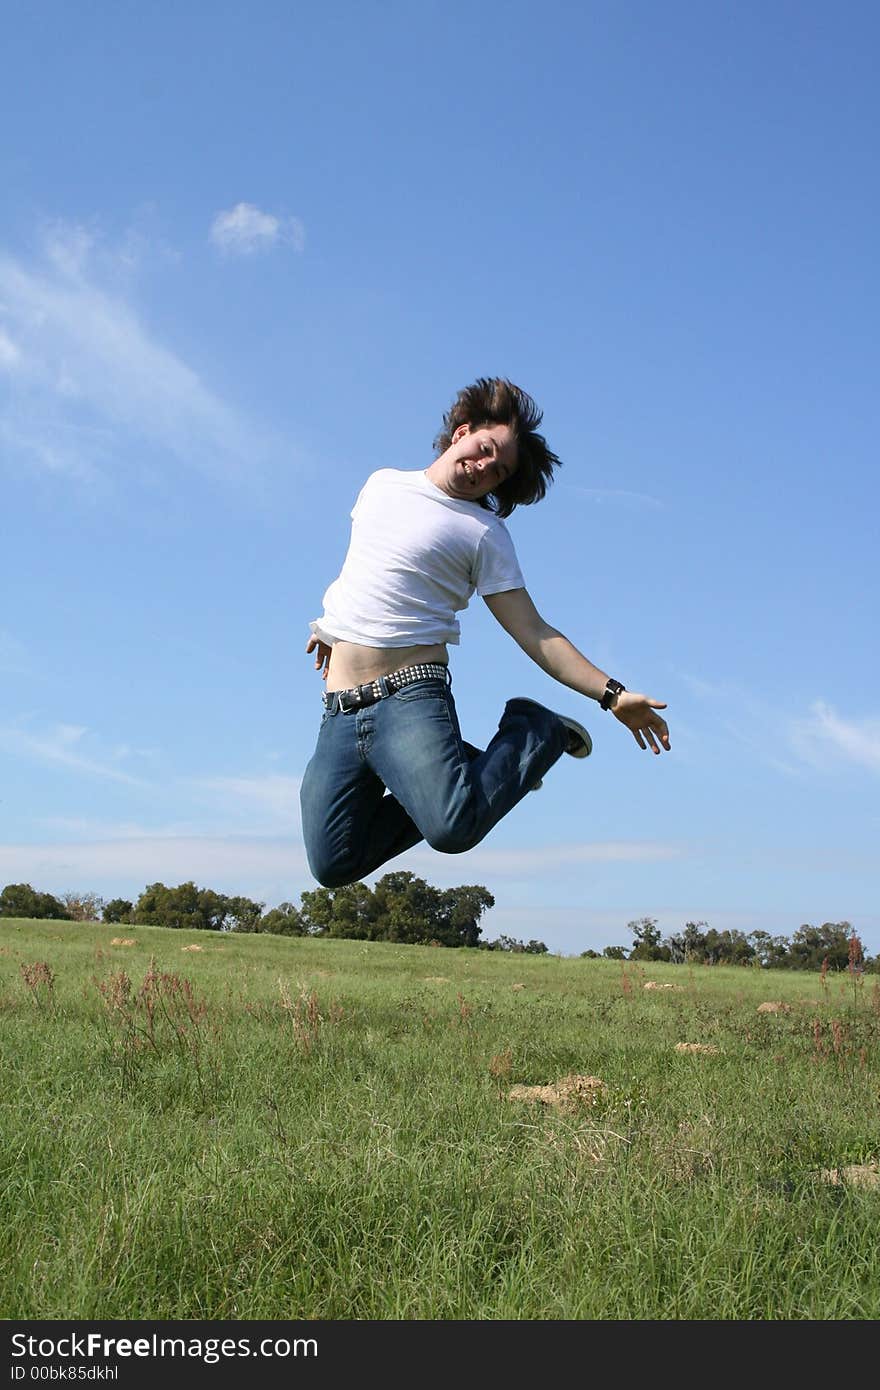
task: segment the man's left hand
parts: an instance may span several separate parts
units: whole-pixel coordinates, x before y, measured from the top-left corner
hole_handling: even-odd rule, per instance
[[[612,708],[613,715],[631,731],[639,746],[643,750],[649,747],[654,754],[659,754],[662,748],[669,752],[670,746],[668,727],[664,719],[654,711],[666,708],[666,703],[652,699],[642,694],[623,690],[616,698]]]

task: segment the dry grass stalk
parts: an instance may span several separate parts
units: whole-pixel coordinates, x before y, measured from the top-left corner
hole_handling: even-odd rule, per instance
[[[490,1074],[497,1080],[505,1080],[509,1077],[512,1067],[512,1052],[509,1046],[500,1053],[493,1055],[490,1061],[489,1068]]]
[[[29,965],[23,963],[20,967],[20,972],[26,987],[29,991],[34,1002],[38,1007],[43,1008],[43,992],[45,995],[47,1004],[52,1002],[55,976],[49,964],[44,961],[36,961]]]
[[[316,990],[308,991],[304,985],[300,985],[300,991],[296,1001],[292,999],[289,984],[285,980],[278,978],[282,1007],[290,1022],[296,1044],[306,1055],[310,1054],[317,1045],[324,1020],[320,1010]],[[332,1021],[337,1022],[342,1015],[341,1006],[335,1006]]]

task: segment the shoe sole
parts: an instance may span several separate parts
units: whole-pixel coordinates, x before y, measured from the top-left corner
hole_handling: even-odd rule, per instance
[[[592,751],[592,740],[588,731],[580,723],[568,716],[552,711],[547,711],[555,715],[571,734],[575,735],[578,741],[577,747],[564,749],[570,756],[581,759],[588,757]],[[516,697],[523,703],[534,705],[536,708],[547,709],[537,702],[525,697]]]

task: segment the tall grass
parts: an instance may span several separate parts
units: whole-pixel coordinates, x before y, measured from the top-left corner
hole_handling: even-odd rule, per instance
[[[63,1319],[868,1319],[880,1314],[879,1189],[872,1184],[880,1148],[878,992],[850,978],[521,956],[346,941],[274,938],[6,920],[0,926],[0,1229],[0,1317]],[[597,1078],[558,1105],[509,1098],[514,1088],[543,1087],[571,1075]]]

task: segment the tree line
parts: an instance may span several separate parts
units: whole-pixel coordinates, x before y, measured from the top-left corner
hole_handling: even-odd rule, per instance
[[[189,882],[172,887],[157,882],[146,887],[135,902],[117,897],[106,902],[95,893],[66,893],[56,897],[25,884],[8,884],[0,893],[0,916],[111,923],[296,936],[322,936],[544,954],[549,948],[540,940],[521,941],[502,934],[494,941],[482,941],[481,918],[496,900],[482,884],[440,890],[407,870],[387,873],[371,889],[361,881],[338,889],[319,888],[301,892],[299,906],[286,901],[266,912],[265,904],[245,897],[224,895]],[[626,924],[633,937],[632,947],[612,946],[581,952],[582,957],[711,965],[745,965],[771,969],[808,970],[853,970],[880,973],[880,956],[865,956],[860,939],[848,921],[800,926],[790,938],[760,930],[746,934],[736,929],[717,930],[704,921],[687,922],[681,931],[663,937],[655,918],[643,917]]]
[[[324,936],[453,947],[466,946],[538,954],[548,952],[545,943],[535,940],[523,942],[502,934],[494,941],[482,941],[481,918],[496,900],[483,885],[467,885],[441,890],[406,870],[386,874],[371,889],[361,881],[335,890],[320,888],[301,893],[299,906],[287,901],[265,912],[265,904],[242,896],[228,896],[190,882],[171,887],[158,882],[147,886],[135,902],[120,897],[105,901],[94,893],[67,893],[58,898],[23,884],[7,885],[0,893],[0,917],[48,918],[72,921],[102,921],[115,924],[160,926],[175,929],[264,933],[294,936]]]
[[[746,934],[736,929],[720,931],[713,929],[704,921],[686,923],[683,931],[663,937],[655,918],[645,917],[627,923],[634,939],[632,947],[606,946],[601,953],[590,950],[581,954],[586,957],[641,961],[662,961],[674,964],[729,965],[750,965],[768,969],[809,970],[849,970],[880,973],[880,956],[866,956],[859,938],[849,922],[826,922],[819,926],[804,923],[790,938],[760,930]]]

